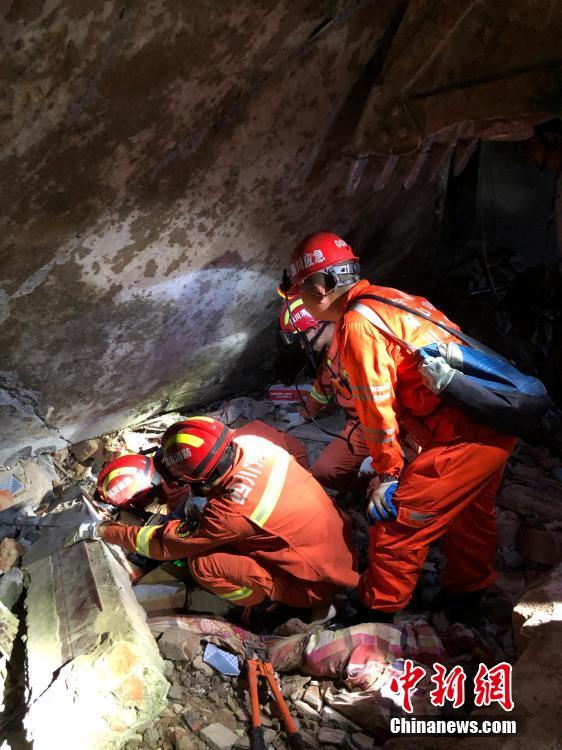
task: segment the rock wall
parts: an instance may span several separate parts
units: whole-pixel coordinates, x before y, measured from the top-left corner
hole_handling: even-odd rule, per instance
[[[364,171],[347,149],[390,32],[406,6],[401,0],[220,1],[149,0],[145,3],[69,0],[45,0],[33,3],[14,0],[2,12],[3,74],[8,95],[2,102],[0,177],[3,186],[2,277],[0,284],[0,425],[0,462],[104,433],[162,410],[202,404],[267,382],[271,372],[275,320],[279,301],[274,291],[289,252],[303,233],[329,227],[349,237],[378,267],[394,267],[432,234],[436,198],[444,188],[434,166],[407,192],[399,166],[386,179],[375,159]],[[384,258],[376,249],[385,242]]]

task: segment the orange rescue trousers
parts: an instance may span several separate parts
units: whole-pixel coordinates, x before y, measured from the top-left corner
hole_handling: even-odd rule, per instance
[[[316,460],[310,470],[315,479],[323,486],[339,492],[343,492],[357,485],[363,485],[357,478],[357,473],[364,459],[370,455],[361,426],[356,419],[347,419],[346,424],[340,435],[329,443]],[[352,445],[354,453],[350,451],[348,441]]]
[[[247,607],[259,604],[265,600],[278,601],[293,607],[311,607],[331,600],[332,596],[341,590],[341,586],[323,582],[309,582],[298,579],[273,566],[267,566],[246,555],[222,550],[193,557],[189,561],[191,573],[200,586],[232,603]]]
[[[453,593],[483,589],[493,582],[496,575],[493,564],[496,549],[495,498],[508,459],[516,443],[516,439],[499,434],[490,428],[477,424],[456,409],[445,407],[424,421],[433,435],[433,440],[404,471],[394,498],[399,507],[397,521],[375,524],[371,529],[368,570],[363,574],[359,587],[362,598],[368,607],[384,611],[396,611],[406,606],[410,599],[431,543],[443,535],[446,565],[442,578],[442,587]]]

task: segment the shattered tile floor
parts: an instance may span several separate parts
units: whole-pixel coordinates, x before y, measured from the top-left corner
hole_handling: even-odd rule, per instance
[[[190,748],[249,748],[249,699],[243,666],[240,677],[226,676],[202,659],[204,643],[212,642],[233,653],[243,653],[245,640],[257,637],[235,625],[223,601],[190,588],[185,569],[167,564],[144,575],[131,590],[126,576],[138,578],[139,570],[130,564],[127,571],[108,553],[62,551],[58,542],[66,529],[85,514],[84,497],[91,498],[100,464],[126,450],[135,451],[157,443],[162,430],[179,417],[175,414],[153,419],[137,428],[85,442],[50,456],[24,460],[0,473],[0,738],[2,750],[51,747],[46,724],[68,691],[73,706],[85,706],[84,713],[75,713],[75,723],[91,722],[93,735],[98,731],[98,745],[81,742],[80,747],[124,747],[128,750],[186,750]],[[443,612],[423,609],[435,596],[444,559],[438,543],[430,550],[416,594],[416,605],[396,615],[392,625],[375,624],[347,627],[355,611],[353,597],[344,592],[336,600],[337,615],[332,625],[308,632],[293,621],[282,635],[265,634],[284,694],[307,747],[366,749],[383,745],[388,738],[388,718],[398,710],[382,684],[406,657],[430,667],[434,660],[462,665],[470,676],[480,664],[515,663],[532,638],[531,624],[560,620],[559,572],[562,551],[562,459],[521,442],[510,462],[497,501],[498,548],[496,562],[499,577],[483,599],[484,621],[474,628],[448,622]],[[221,405],[212,413],[234,427],[258,418],[280,428],[283,407],[243,396]],[[272,702],[263,697],[262,718],[267,746],[280,750],[287,747],[282,721]],[[354,519],[356,544],[365,552],[369,537],[361,498],[337,498]],[[330,439],[313,425],[303,425],[292,432],[306,443],[311,463]],[[120,706],[106,705],[107,694],[84,689],[85,675],[99,674],[99,681]],[[426,715],[433,711],[427,700],[428,686],[421,683],[415,712]],[[54,732],[59,749],[74,744],[70,717],[68,732]],[[332,433],[339,425],[338,415],[321,420]],[[113,622],[107,612],[122,607],[128,616]],[[96,705],[104,721],[94,727]],[[90,578],[73,574],[84,566]],[[79,672],[84,659],[90,672]],[[528,589],[542,594],[525,598]],[[360,644],[371,643],[369,655]],[[57,649],[49,641],[50,626]],[[158,638],[160,655],[152,637]]]

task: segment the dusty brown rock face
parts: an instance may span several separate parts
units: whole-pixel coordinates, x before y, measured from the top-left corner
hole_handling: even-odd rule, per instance
[[[10,219],[2,234],[3,280],[0,284],[1,349],[0,412],[3,427],[0,461],[31,449],[62,446],[99,435],[162,409],[198,404],[266,382],[274,345],[274,326],[279,301],[274,290],[293,244],[305,233],[326,226],[347,236],[366,255],[368,240],[373,240],[379,276],[418,249],[420,264],[428,253],[439,181],[448,161],[428,159],[415,184],[407,182],[417,157],[405,158],[375,191],[372,186],[386,160],[373,159],[359,172],[347,148],[372,81],[368,67],[402,2],[362,3],[319,0],[304,4],[281,0],[260,5],[253,2],[189,3],[155,0],[137,6],[59,1],[27,7],[13,2],[3,17],[4,71],[9,85],[1,120],[3,207]]]
[[[71,446],[71,452],[78,461],[83,462],[92,457],[99,449],[99,440],[86,440]]]
[[[462,8],[449,2],[439,14],[427,14],[423,5],[397,0],[240,1],[152,0],[137,5],[67,0],[26,4],[13,1],[6,5],[1,28],[5,96],[0,104],[0,175],[5,219],[2,236],[0,415],[3,425],[0,461],[38,449],[58,448],[106,433],[161,410],[197,405],[265,384],[270,375],[278,300],[274,291],[293,244],[306,233],[325,227],[346,235],[379,281],[392,271],[395,279],[423,284],[443,210],[446,179],[451,161],[455,176],[465,167],[480,138],[530,138],[533,124],[559,113],[558,75],[549,55],[560,35],[561,15],[557,7],[540,19],[529,1]],[[474,39],[479,39],[479,59],[474,59]]]
[[[0,572],[6,572],[12,568],[25,552],[25,547],[14,539],[10,538],[5,538],[0,543]]]

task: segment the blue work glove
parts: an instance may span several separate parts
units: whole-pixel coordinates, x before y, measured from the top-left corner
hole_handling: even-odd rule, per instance
[[[385,475],[380,475],[372,479],[369,485],[368,492],[369,503],[367,510],[368,521],[372,525],[377,522],[390,521],[397,519],[398,511],[393,502],[392,498],[398,487],[398,479],[391,477],[385,477]]]

